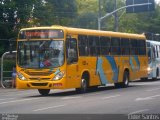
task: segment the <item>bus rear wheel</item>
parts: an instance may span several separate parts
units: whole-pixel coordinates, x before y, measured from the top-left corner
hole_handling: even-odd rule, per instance
[[[41,95],[46,96],[49,94],[50,90],[51,89],[38,89],[38,91]]]
[[[118,88],[125,88],[129,86],[129,73],[126,71],[125,70],[123,77],[123,82],[118,83],[114,83],[115,87]]]
[[[153,77],[153,80],[157,80],[159,76],[159,69],[157,67],[156,73],[156,77]]]
[[[122,87],[125,88],[129,86],[129,73],[126,71],[125,70],[123,77]]]

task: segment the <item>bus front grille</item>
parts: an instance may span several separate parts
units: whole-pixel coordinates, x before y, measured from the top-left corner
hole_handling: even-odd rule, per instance
[[[31,80],[50,80],[50,78],[38,78],[34,77],[36,78],[32,77],[34,78],[28,78]]]
[[[49,72],[27,72],[25,73],[31,76],[49,76],[53,73]]]
[[[32,86],[47,86],[49,84],[47,83],[31,83]]]

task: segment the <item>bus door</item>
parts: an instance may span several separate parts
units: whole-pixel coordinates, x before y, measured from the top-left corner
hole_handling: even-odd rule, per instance
[[[67,81],[67,86],[70,88],[76,88],[79,84],[79,79],[78,81],[79,77],[78,73],[79,75],[78,66],[78,56],[77,43],[77,39],[75,38],[67,38],[66,43],[66,50],[67,66],[67,73],[66,75],[67,79],[66,83]]]
[[[154,75],[151,77],[156,77],[156,70],[157,64],[156,66],[157,62],[156,64],[157,60],[156,62],[157,52],[156,45],[153,45],[152,48],[152,63],[151,64],[153,72],[152,74]]]

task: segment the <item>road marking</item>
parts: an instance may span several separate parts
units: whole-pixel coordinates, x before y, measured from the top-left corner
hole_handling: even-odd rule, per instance
[[[20,93],[14,94],[16,93],[12,94],[4,94],[1,96],[14,96],[27,95],[33,95],[37,93],[38,92],[28,92],[30,93],[24,92],[26,93]]]
[[[149,92],[153,91],[160,90],[160,88],[156,88],[154,89],[153,89],[145,90]]]
[[[160,97],[160,95],[153,95],[155,96],[151,96],[142,98],[136,98],[135,101],[140,101],[149,100],[153,99],[157,97]]]
[[[0,99],[0,101],[12,99],[16,99],[14,98],[7,98],[3,99]]]
[[[137,82],[133,82],[130,84],[134,85],[159,85],[159,81],[155,82],[149,82],[145,83]],[[132,83],[133,83],[134,84],[132,84]]]
[[[60,98],[64,100],[73,99],[77,99],[82,97],[80,96],[76,96],[78,97],[66,97]]]
[[[121,95],[115,95],[113,96],[108,96],[101,98],[104,99],[108,99],[118,97]]]
[[[6,95],[2,95],[5,96],[15,96],[28,95],[33,95],[30,93],[26,93],[24,94],[14,94],[10,95],[12,94]]]
[[[140,110],[129,113],[128,115],[141,113],[147,111],[149,111],[149,109],[142,109],[144,110]]]
[[[82,96],[89,96],[87,97],[98,95],[102,95],[101,91],[100,93],[92,93],[86,94],[82,94]]]
[[[39,111],[50,109],[55,108],[64,107],[66,105],[59,105],[55,106],[43,108],[32,110],[36,112]]]
[[[33,98],[31,99],[26,99],[16,100],[4,102],[0,102],[0,106],[2,104],[5,104],[17,102],[30,101],[30,100],[41,99],[39,98]]]

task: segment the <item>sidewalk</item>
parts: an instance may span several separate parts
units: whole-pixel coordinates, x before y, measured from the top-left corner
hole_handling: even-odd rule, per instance
[[[12,92],[19,91],[15,88],[2,88],[0,85],[0,93],[7,92],[11,92],[14,91]]]

